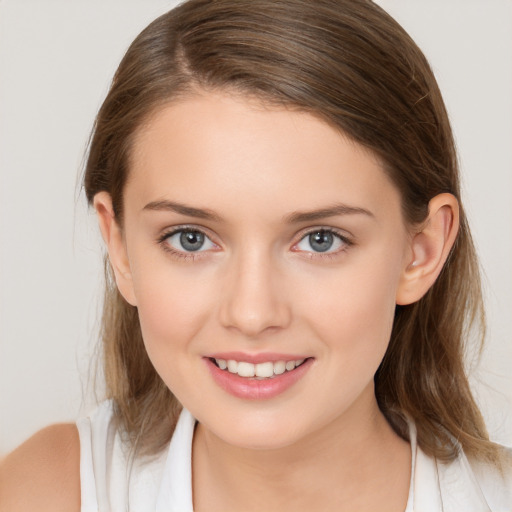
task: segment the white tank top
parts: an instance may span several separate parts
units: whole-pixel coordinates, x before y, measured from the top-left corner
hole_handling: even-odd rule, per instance
[[[80,440],[81,512],[192,512],[191,463],[192,438],[195,424],[195,420],[188,411],[183,410],[168,448],[155,458],[138,460],[131,464],[128,447],[123,443],[113,420],[113,411],[111,401],[101,403],[90,417],[79,420],[77,424]]]
[[[101,403],[92,415],[77,422],[81,447],[80,471],[82,512],[193,512],[191,459],[193,431],[196,421],[187,410],[183,410],[168,448],[156,457],[130,463],[128,449],[122,441],[113,421],[113,411],[111,401]],[[416,444],[416,429],[411,422],[410,433],[412,456],[411,479],[408,502],[405,512],[512,512],[512,450],[504,449],[505,460],[509,463],[502,475],[494,468],[484,464],[471,465],[463,453],[454,461],[448,464],[442,464],[427,455]]]

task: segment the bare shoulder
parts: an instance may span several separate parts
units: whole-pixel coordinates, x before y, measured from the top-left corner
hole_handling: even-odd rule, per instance
[[[13,512],[38,511],[67,512],[80,511],[80,445],[78,431],[74,424],[57,424],[45,428],[37,433],[0,461],[0,510]]]

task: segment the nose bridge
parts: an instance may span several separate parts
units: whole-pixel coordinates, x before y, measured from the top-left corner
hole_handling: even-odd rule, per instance
[[[229,278],[223,295],[224,299],[221,306],[221,321],[224,326],[236,329],[246,335],[253,337],[271,328],[284,328],[290,320],[290,313],[289,306],[282,292],[282,276],[271,251],[267,248],[260,248],[248,243],[234,253],[230,263]]]

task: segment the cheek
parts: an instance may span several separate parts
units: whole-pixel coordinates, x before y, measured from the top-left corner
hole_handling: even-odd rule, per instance
[[[317,294],[317,300],[304,302],[304,308],[316,329],[319,338],[324,339],[331,349],[338,350],[337,355],[343,360],[338,362],[345,365],[347,360],[353,365],[359,361],[363,364],[372,360],[378,366],[387,348],[394,319],[396,291],[400,276],[400,258],[389,254],[385,257],[382,253],[380,257],[376,257],[358,260],[357,264],[349,265],[338,272],[334,272],[323,286],[324,292]]]
[[[178,349],[183,349],[188,343],[204,325],[211,309],[212,302],[211,281],[199,272],[192,272],[188,269],[177,269],[165,263],[144,266],[143,270],[139,272],[134,272],[134,287],[137,300],[139,316],[144,340],[150,357],[158,357],[159,353],[171,353]]]

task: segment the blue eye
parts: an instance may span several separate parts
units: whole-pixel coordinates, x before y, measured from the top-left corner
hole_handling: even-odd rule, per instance
[[[332,231],[324,229],[319,229],[305,235],[296,246],[299,250],[307,252],[321,253],[336,252],[340,250],[349,243],[339,235]]]
[[[199,252],[208,250],[214,248],[215,244],[202,232],[194,229],[180,229],[164,237],[165,243],[175,250],[182,252]]]

